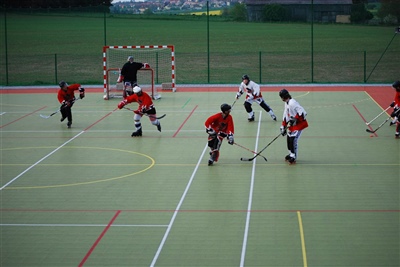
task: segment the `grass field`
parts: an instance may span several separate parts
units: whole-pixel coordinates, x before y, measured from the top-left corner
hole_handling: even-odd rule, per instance
[[[253,153],[223,141],[220,160],[213,166],[207,166],[208,155],[207,138],[203,124],[207,117],[219,111],[220,103],[234,101],[236,87],[183,88],[175,93],[165,92],[155,104],[159,115],[164,114],[161,133],[144,117],[142,121],[144,135],[140,138],[129,137],[133,129],[132,112],[117,109],[118,99],[106,101],[102,99],[101,87],[87,89],[86,97],[73,106],[73,127],[69,130],[58,114],[48,119],[41,118],[39,114],[49,115],[58,108],[54,89],[16,89],[2,90],[1,99],[0,232],[1,266],[13,267],[96,266],[214,266],[309,266],[364,267],[371,266],[390,267],[399,266],[400,236],[400,185],[400,139],[394,139],[394,127],[387,124],[374,134],[367,133],[365,123],[381,112],[392,101],[393,89],[387,86],[287,86],[289,90],[308,112],[309,127],[301,135],[297,165],[289,165],[282,160],[287,153],[285,139],[281,136],[262,153],[269,161],[258,158],[251,162],[240,161],[240,157],[251,157]],[[279,133],[280,122],[274,122],[258,105],[254,106],[256,121],[250,124],[242,104],[239,100],[231,113],[235,122],[235,142],[254,151],[259,151]],[[263,96],[280,118],[284,105],[278,96],[279,87],[263,87]],[[370,125],[375,129],[386,117],[386,113]]]
[[[393,27],[320,24],[314,24],[311,40],[311,24],[222,22],[210,18],[209,29],[205,16],[195,16],[189,20],[163,19],[140,19],[141,16],[107,17],[105,21],[101,15],[97,17],[46,15],[7,14],[7,56],[9,85],[54,84],[59,79],[83,83],[102,84],[102,45],[158,45],[174,44],[176,49],[176,71],[177,83],[183,84],[198,83],[235,83],[239,81],[242,74],[247,73],[259,83],[305,83],[313,81],[318,83],[335,82],[362,82],[374,70],[368,82],[375,83],[388,83],[398,78],[397,64],[400,44],[400,38],[394,38],[392,44],[387,47],[394,33]],[[6,83],[5,52],[1,54],[0,76],[1,85]],[[373,69],[386,48],[388,48],[377,67]],[[5,28],[1,27],[0,35],[5,38]],[[2,12],[0,20],[4,22],[4,16]],[[311,51],[313,51],[313,61],[311,61]]]

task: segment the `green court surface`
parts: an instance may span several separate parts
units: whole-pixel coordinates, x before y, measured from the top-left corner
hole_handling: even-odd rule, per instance
[[[389,88],[388,100],[376,99],[365,90],[291,90],[292,96],[308,111],[309,126],[300,137],[298,163],[290,166],[283,160],[287,153],[285,137],[279,137],[262,154],[268,161],[258,157],[253,161],[243,162],[240,158],[254,156],[249,150],[223,142],[219,161],[212,166],[206,165],[209,157],[204,122],[208,116],[218,112],[222,102],[233,103],[236,87],[231,90],[190,90],[162,93],[162,99],[154,101],[158,115],[167,114],[161,121],[163,132],[159,133],[146,117],[142,117],[143,137],[133,139],[133,112],[117,109],[118,99],[103,101],[101,92],[90,92],[73,106],[73,126],[67,130],[66,122],[60,123],[60,113],[44,120],[39,114],[48,115],[59,108],[55,93],[1,94],[1,223],[1,266],[213,266],[217,267],[236,266],[400,266],[400,204],[399,200],[400,140],[394,138],[395,126],[385,125],[374,134],[366,133],[366,123],[387,107],[395,93]],[[256,121],[249,123],[241,99],[235,104],[231,113],[235,122],[235,142],[253,151],[259,151],[278,135],[283,105],[276,90],[267,90],[262,94],[279,118],[277,123],[255,103]],[[370,125],[373,130],[388,117],[384,114]],[[135,102],[127,107],[137,108]]]

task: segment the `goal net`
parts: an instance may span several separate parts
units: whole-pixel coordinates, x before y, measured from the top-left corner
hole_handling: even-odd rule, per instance
[[[117,82],[120,74],[121,68],[111,68],[107,69],[106,76],[107,84],[105,90],[104,99],[107,100],[111,98],[123,98],[124,82]],[[158,93],[154,84],[154,70],[151,68],[143,68],[137,71],[137,75],[138,81],[141,81],[139,85],[143,91],[147,92],[153,99],[157,99],[161,98],[160,94]],[[127,86],[126,90],[129,96],[132,92],[132,86]]]
[[[137,72],[137,82],[140,87],[155,99],[160,98],[160,92],[163,90],[169,90],[176,91],[175,82],[175,71],[174,46],[170,45],[162,45],[158,46],[103,46],[103,65],[104,87],[104,99],[107,99],[115,97],[122,97],[124,83],[117,83],[117,82],[121,67],[126,63],[129,56],[133,56],[135,62],[148,63],[151,68],[143,68]]]

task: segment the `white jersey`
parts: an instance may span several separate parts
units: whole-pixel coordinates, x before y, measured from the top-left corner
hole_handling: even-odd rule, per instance
[[[287,103],[286,101],[285,104],[283,115],[283,121],[284,121],[288,122],[290,119],[290,117],[296,117],[297,113],[298,115],[299,116],[305,118],[307,114],[303,107],[295,100],[294,99],[290,99]]]
[[[262,98],[261,89],[260,91],[260,86],[256,83],[252,81],[249,81],[249,83],[247,85],[243,82],[240,84],[238,92],[238,96],[242,95],[245,91],[246,95],[246,99],[248,98],[253,99]]]

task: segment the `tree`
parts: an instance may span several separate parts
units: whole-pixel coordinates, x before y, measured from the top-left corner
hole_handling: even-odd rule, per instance
[[[243,3],[237,3],[232,6],[233,7],[229,10],[229,14],[231,18],[235,21],[246,21],[247,19],[247,12],[246,5]]]
[[[287,19],[287,12],[285,8],[281,5],[277,4],[268,4],[263,7],[263,15],[262,20],[265,21],[283,21]]]
[[[357,4],[354,4],[352,5],[350,18],[351,22],[356,23],[361,23],[369,20],[373,18],[373,14],[370,12],[366,10],[365,4],[361,3]]]
[[[378,11],[377,14],[377,15],[379,18],[384,19],[391,16],[395,17],[397,20],[398,21],[393,21],[393,23],[399,22],[400,20],[400,2],[397,0],[381,0],[381,6]]]

